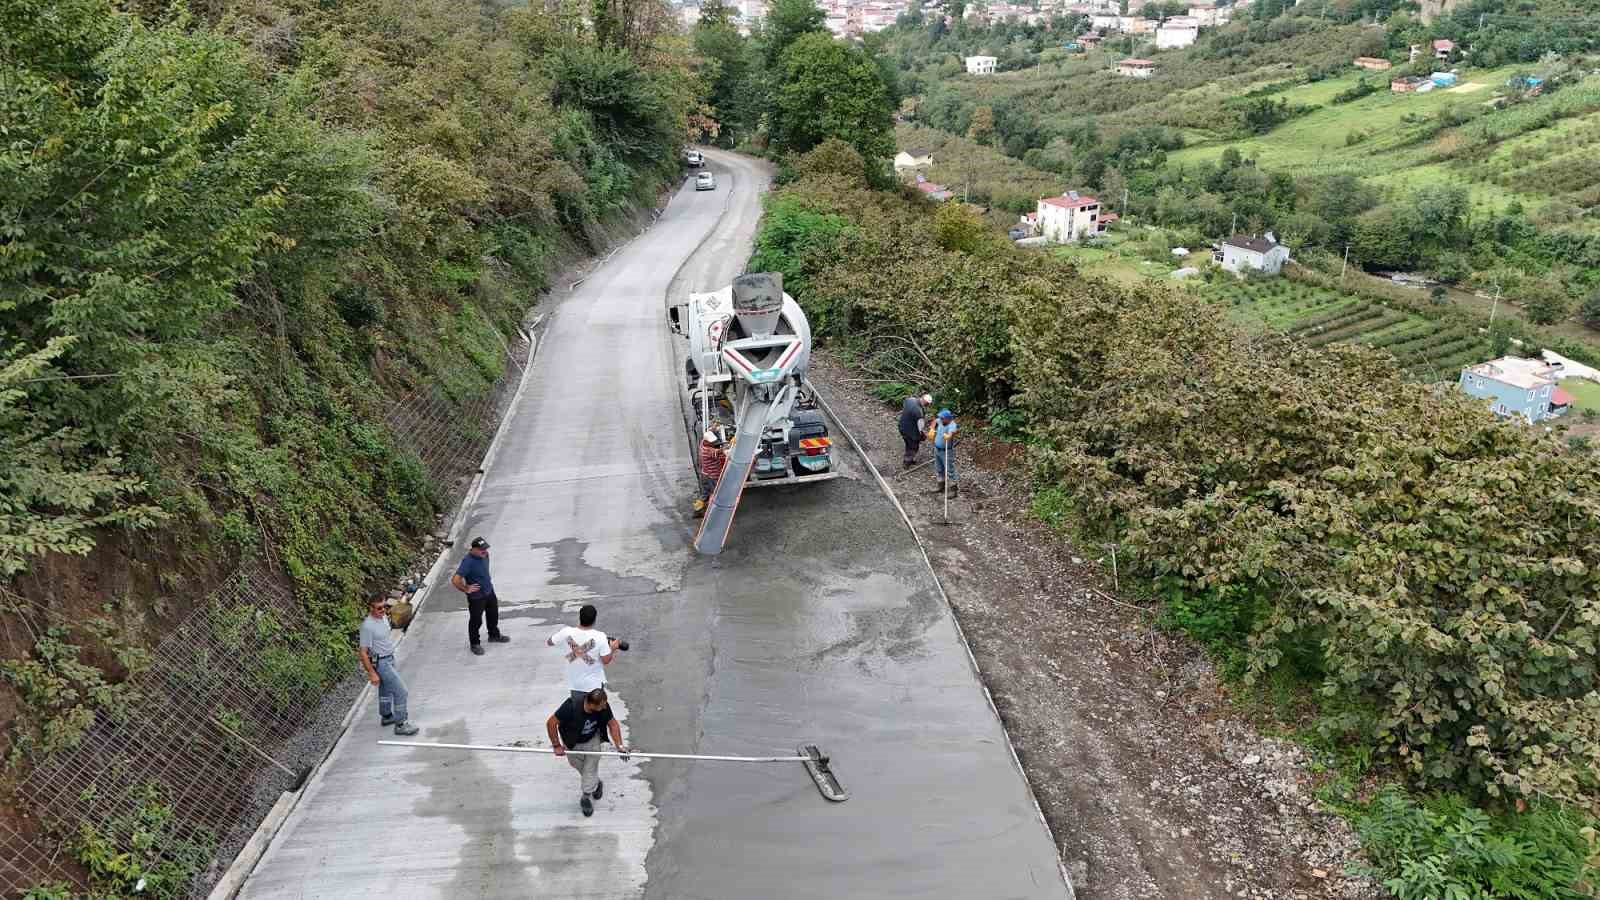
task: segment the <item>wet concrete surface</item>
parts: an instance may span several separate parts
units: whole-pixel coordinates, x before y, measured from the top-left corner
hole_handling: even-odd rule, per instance
[[[508,645],[489,645],[483,658],[466,653],[464,599],[449,588],[433,587],[400,654],[422,742],[545,743],[542,721],[566,693],[561,657],[543,639],[589,601],[600,607],[600,628],[632,642],[607,673],[629,743],[661,752],[780,756],[812,742],[829,754],[852,799],[840,805],[824,800],[800,764],[604,760],[605,795],[593,819],[578,815],[576,773],[548,756],[384,748],[370,709],[340,744],[246,887],[246,896],[805,898],[885,896],[1069,897],[1054,849],[948,612],[895,511],[841,450],[842,479],[815,485],[748,492],[721,557],[692,555],[690,446],[679,413],[679,340],[667,332],[663,301],[671,281],[700,290],[724,283],[743,268],[766,174],[756,161],[708,151],[721,191],[680,191],[656,227],[619,252],[550,315],[537,359],[467,521],[467,533],[487,536]]]

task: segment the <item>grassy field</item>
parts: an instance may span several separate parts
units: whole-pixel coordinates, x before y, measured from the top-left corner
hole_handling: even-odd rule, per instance
[[[1600,384],[1586,379],[1569,378],[1561,381],[1560,386],[1574,397],[1574,406],[1578,409],[1600,412]]]
[[[1133,284],[1153,278],[1168,281],[1175,266],[1145,260],[1130,249],[1125,234],[1113,233],[1097,239],[1097,246],[1069,245],[1051,245],[1048,251],[1074,260],[1085,274],[1101,276],[1123,284]]]
[[[1505,109],[1486,111],[1481,107],[1503,92],[1508,77],[1527,68],[1510,66],[1492,69],[1463,69],[1459,86],[1420,94],[1394,94],[1387,90],[1388,73],[1371,73],[1364,76],[1383,86],[1377,93],[1337,106],[1330,98],[1360,81],[1363,73],[1353,71],[1337,78],[1301,85],[1277,94],[1293,105],[1320,105],[1317,109],[1263,135],[1242,139],[1188,130],[1190,145],[1170,155],[1173,162],[1186,163],[1214,160],[1230,146],[1267,169],[1285,169],[1301,174],[1355,173],[1371,183],[1403,192],[1439,182],[1468,187],[1474,207],[1483,213],[1498,210],[1514,200],[1533,210],[1555,201],[1591,208],[1600,203],[1600,84],[1585,83]],[[1441,130],[1436,126],[1441,113],[1454,108],[1481,115],[1466,125]],[[1565,118],[1523,132],[1516,124],[1521,119],[1557,108]]]
[[[1461,367],[1488,359],[1490,347],[1487,338],[1475,330],[1459,324],[1436,321],[1391,308],[1376,301],[1279,278],[1275,279],[1231,282],[1206,288],[1206,293],[1228,306],[1231,317],[1247,327],[1264,328],[1287,332],[1316,347],[1338,342],[1363,344],[1389,352],[1413,376],[1426,381],[1452,380]]]
[[[1473,190],[1475,203],[1499,207],[1523,194],[1522,182],[1497,183],[1489,179],[1493,169],[1471,170],[1437,164],[1452,139],[1447,135],[1427,136],[1440,112],[1456,106],[1471,107],[1483,105],[1517,68],[1506,68],[1462,71],[1461,86],[1422,93],[1394,94],[1387,89],[1388,73],[1368,73],[1364,76],[1382,86],[1378,92],[1344,104],[1331,104],[1332,96],[1357,84],[1364,75],[1358,69],[1337,78],[1301,85],[1275,95],[1294,105],[1316,105],[1322,107],[1262,135],[1240,140],[1190,133],[1196,142],[1170,156],[1173,162],[1186,163],[1215,160],[1230,146],[1267,169],[1285,169],[1301,174],[1350,173],[1397,186],[1417,186],[1430,181],[1466,182]],[[1537,192],[1528,192],[1523,202],[1539,198]]]

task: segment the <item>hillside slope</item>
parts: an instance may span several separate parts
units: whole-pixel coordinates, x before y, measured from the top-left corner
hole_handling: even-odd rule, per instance
[[[390,588],[472,466],[493,422],[492,390],[505,374],[518,323],[559,266],[596,248],[676,172],[688,76],[660,21],[639,20],[599,37],[568,14],[424,2],[209,4],[206,16],[134,16],[103,0],[0,4],[7,143],[0,153],[0,453],[9,461],[0,481],[0,712],[8,761],[0,849],[10,826],[36,832],[28,810],[49,794],[48,778],[107,722],[158,721],[134,689],[138,672],[158,673],[162,684],[192,683],[200,706],[269,748],[348,666],[360,596]],[[113,774],[131,793],[49,809],[99,889],[116,893],[142,878],[155,896],[180,891],[214,836],[170,819],[170,796],[132,794],[143,768]],[[197,721],[186,745],[143,750],[141,767],[166,762],[223,779],[207,788],[224,806],[253,772],[254,757]],[[106,855],[152,829],[163,836],[114,868]],[[231,695],[206,693],[219,673]]]

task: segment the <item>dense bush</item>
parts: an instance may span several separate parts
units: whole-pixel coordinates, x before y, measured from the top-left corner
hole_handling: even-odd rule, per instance
[[[806,256],[804,305],[826,312],[824,331],[841,336],[915,334],[937,366],[936,381],[970,412],[1015,407],[1029,414],[1036,476],[1075,508],[1077,524],[1099,539],[1117,540],[1144,574],[1184,586],[1188,616],[1226,629],[1241,621],[1237,612],[1206,618],[1205,597],[1256,597],[1248,669],[1262,676],[1288,655],[1313,659],[1329,707],[1321,726],[1341,739],[1371,744],[1419,785],[1451,785],[1483,795],[1546,796],[1592,806],[1600,789],[1593,761],[1600,748],[1597,628],[1600,616],[1600,478],[1589,460],[1550,437],[1498,420],[1453,392],[1418,389],[1380,353],[1338,345],[1314,350],[1285,339],[1242,337],[1215,309],[1149,286],[1123,288],[1087,281],[1062,259],[991,243],[966,251],[942,248],[929,221],[903,202],[814,180],[800,182],[775,199],[857,228],[833,253]]]

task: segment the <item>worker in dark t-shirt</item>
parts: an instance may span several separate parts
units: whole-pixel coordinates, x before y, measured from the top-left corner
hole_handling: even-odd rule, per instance
[[[614,717],[604,688],[596,688],[583,697],[581,704],[573,697],[568,697],[547,721],[547,733],[555,755],[565,757],[580,776],[580,807],[584,816],[592,816],[594,810],[593,801],[602,798],[603,784],[598,775],[599,756],[587,754],[600,751],[608,738],[626,760],[627,749],[623,743],[619,720]],[[585,753],[567,755],[568,749]]]

